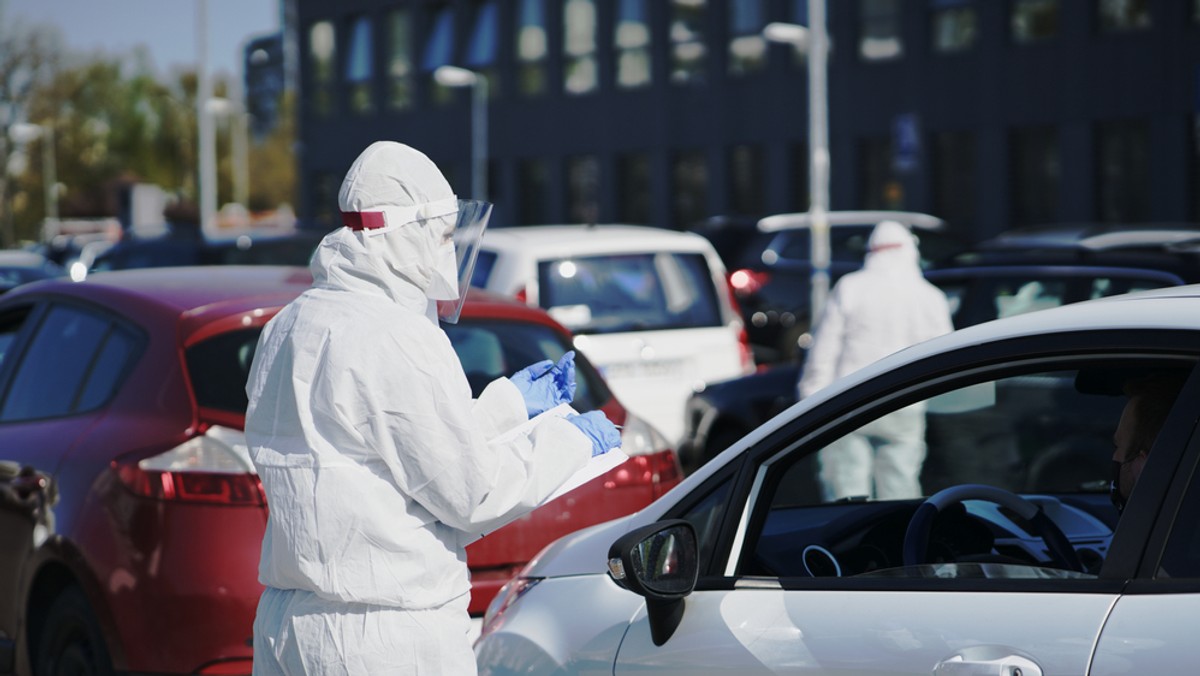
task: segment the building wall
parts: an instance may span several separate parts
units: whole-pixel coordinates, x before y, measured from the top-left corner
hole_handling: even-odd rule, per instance
[[[1023,44],[1015,41],[1012,13],[1021,0],[827,0],[832,50],[829,79],[832,208],[892,207],[935,213],[970,240],[1018,225],[1045,221],[1200,220],[1200,133],[1200,0],[1145,0],[1129,3],[1089,0],[1024,0],[1058,7],[1056,35]],[[563,92],[563,1],[545,0],[549,91],[533,98],[517,92],[514,28],[522,0],[494,0],[498,11],[498,87],[488,106],[489,199],[497,203],[495,225],[572,221],[587,213],[600,221],[633,220],[680,229],[696,218],[803,210],[807,204],[807,79],[805,66],[788,45],[770,45],[765,69],[742,77],[729,74],[730,0],[707,0],[703,29],[708,60],[703,83],[673,84],[669,77],[671,1],[648,0],[653,84],[641,89],[620,89],[614,82],[612,29],[622,0],[596,0],[598,91],[577,95]],[[366,144],[383,138],[406,142],[431,155],[462,197],[471,195],[470,92],[455,89],[445,104],[425,77],[417,77],[410,109],[388,109],[386,13],[401,7],[411,12],[414,30],[408,53],[417,72],[439,8],[450,7],[460,44],[471,34],[478,1],[345,0],[338,3],[298,0],[301,106],[301,219],[336,226],[336,189],[347,167]],[[353,113],[345,87],[354,20],[362,15],[371,19],[373,67],[368,89],[376,104],[370,113]],[[313,112],[312,24],[330,20],[338,43],[334,109],[324,117]],[[860,57],[860,40],[869,12],[894,1],[902,56],[872,62]],[[958,52],[934,49],[936,18],[946,11],[974,14],[974,40]],[[585,155],[598,172],[596,183],[583,183],[595,210],[585,211],[571,195],[569,173]],[[648,207],[627,192],[621,166],[632,153],[645,161],[638,174],[648,177]],[[1131,5],[1150,25],[1121,31],[1106,28],[1105,8]],[[904,168],[895,167],[898,128],[917,131],[918,145]],[[764,0],[762,20],[797,21],[792,0]],[[527,180],[530,160],[544,162],[543,183]],[[708,186],[692,193],[678,189],[685,174]],[[674,163],[681,154],[703,160],[678,171]],[[735,159],[758,170],[736,174]],[[693,198],[688,209],[676,208],[682,194]],[[451,63],[464,64],[461,49]]]

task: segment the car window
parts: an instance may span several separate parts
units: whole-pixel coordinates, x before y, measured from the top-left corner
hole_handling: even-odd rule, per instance
[[[707,568],[715,546],[721,519],[727,509],[732,487],[732,479],[726,478],[706,493],[693,505],[678,516],[692,523],[696,533],[701,570]]]
[[[1091,288],[1089,298],[1092,299],[1171,286],[1169,281],[1158,279],[1147,279],[1132,277],[1097,277],[1091,280]]]
[[[536,323],[498,320],[462,320],[457,324],[442,324],[459,358],[471,387],[473,396],[478,397],[485,387],[497,378],[510,376],[520,369],[536,362],[548,359],[557,361],[566,351],[574,349],[566,338],[550,327]],[[590,363],[581,355],[576,353],[576,391],[572,406],[582,412],[596,409],[610,399],[611,395]]]
[[[248,405],[248,398],[245,389],[261,329],[256,327],[231,331],[206,339],[186,349],[185,358],[195,397],[199,406],[244,414]]]
[[[539,262],[539,297],[541,306],[576,334],[620,332],[720,326],[722,322],[713,277],[703,254],[653,253],[581,257]]]
[[[29,313],[28,308],[22,308],[22,309],[12,312],[0,317],[0,369],[3,368],[6,358],[11,348],[14,343],[18,332],[27,318]]]
[[[1112,472],[1113,436],[1125,404],[1121,382],[1165,363],[1125,361],[1080,367],[1006,373],[937,392],[904,407],[881,408],[848,431],[777,456],[762,468],[764,489],[758,501],[762,524],[749,532],[738,574],[787,577],[840,576],[1039,578],[1048,576],[1091,577],[1099,573],[1119,516],[1108,495]],[[961,491],[964,484],[1021,496],[1044,510],[1072,544],[1080,567],[1070,571],[1050,553],[1036,526],[1008,506],[982,498],[978,490],[939,511],[928,526],[924,560],[917,566],[906,555],[917,506],[926,498],[952,486]],[[930,564],[951,564],[952,568],[935,571]],[[1192,365],[1169,364],[1185,373]]]
[[[0,409],[0,421],[7,422],[60,416],[83,411],[103,403],[114,390],[119,376],[126,371],[128,360],[132,353],[132,337],[115,326],[111,318],[72,306],[56,306],[49,311],[40,325],[20,363],[16,365],[13,380]],[[100,363],[100,357],[115,359],[115,364]]]
[[[832,261],[862,264],[867,250],[867,242],[874,226],[870,225],[855,226],[855,225],[834,227],[830,229],[830,253]],[[806,263],[810,260],[811,242],[811,234],[808,229],[782,230],[771,247],[778,255],[780,260]]]
[[[498,256],[497,252],[480,250],[477,255],[476,263],[472,273],[470,284],[472,286],[483,289],[487,288],[487,283]]]

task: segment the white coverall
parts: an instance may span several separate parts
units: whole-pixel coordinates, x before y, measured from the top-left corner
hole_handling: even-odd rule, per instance
[[[389,208],[443,203],[454,194],[434,164],[420,152],[398,143],[379,142],[364,150],[347,175],[338,199],[343,212],[386,211],[389,221],[380,229],[341,228],[324,237],[311,262],[314,284],[265,326],[248,381],[247,441],[265,490],[270,515],[261,552],[259,579],[267,588],[260,601],[254,626],[254,674],[475,674],[475,660],[469,641],[467,543],[533,509],[591,457],[592,442],[565,418],[548,420],[506,444],[489,441],[529,419],[521,392],[506,378],[492,382],[476,401],[429,297],[446,227],[455,217],[398,223]]]
[[[894,221],[881,221],[872,231],[863,269],[845,275],[835,284],[820,320],[798,384],[798,394],[802,399],[844,376],[900,349],[954,330],[946,295],[922,277],[916,241],[906,226]],[[924,404],[918,403],[875,420],[818,452],[820,477],[826,501],[857,495],[891,500],[921,496],[919,474],[926,454]]]

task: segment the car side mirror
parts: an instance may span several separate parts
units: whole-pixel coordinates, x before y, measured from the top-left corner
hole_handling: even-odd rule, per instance
[[[614,542],[609,551],[608,560],[609,576],[620,586],[645,598],[652,639],[656,646],[661,646],[669,639],[681,621],[684,607],[684,598],[694,589],[698,575],[698,547],[694,527],[687,520],[667,520],[653,523],[631,531]]]

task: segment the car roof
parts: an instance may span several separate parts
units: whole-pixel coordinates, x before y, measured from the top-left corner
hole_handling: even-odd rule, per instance
[[[832,227],[847,225],[874,225],[884,220],[895,220],[911,228],[934,231],[946,229],[946,225],[943,220],[935,216],[918,212],[879,210],[853,210],[849,211],[827,211],[828,224]],[[811,214],[807,212],[798,212],[772,215],[759,220],[758,229],[763,232],[775,232],[788,229],[809,228],[811,221]]]
[[[0,250],[0,266],[7,267],[34,268],[38,268],[50,263],[49,259],[40,253],[21,249],[10,249],[6,250]]]
[[[552,256],[637,252],[661,250],[710,251],[713,247],[705,238],[697,234],[647,226],[616,224],[592,225],[547,225],[500,228],[486,231],[483,242],[486,248],[517,252],[537,258]]]
[[[1074,248],[1092,250],[1102,250],[1132,248],[1166,248],[1179,245],[1200,243],[1200,223],[1165,222],[1161,223],[1127,224],[1123,223],[1067,223],[1032,226],[1006,231],[980,243],[979,249]]]

